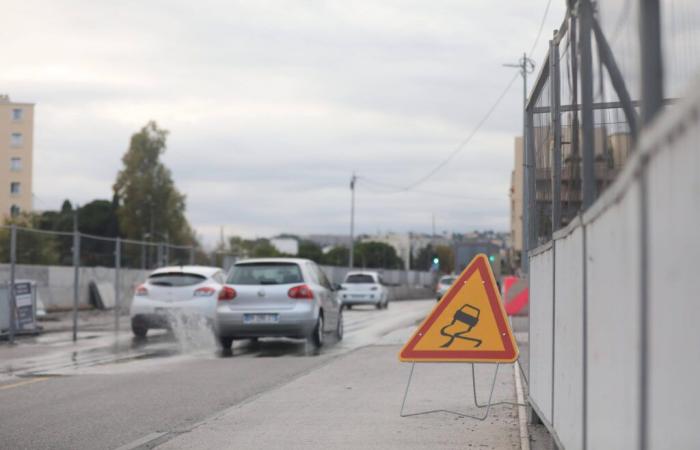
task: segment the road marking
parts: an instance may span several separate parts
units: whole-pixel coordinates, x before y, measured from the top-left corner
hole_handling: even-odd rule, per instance
[[[31,384],[49,379],[51,377],[36,377],[38,378],[34,378],[11,384],[7,385],[4,385],[0,386],[0,390],[3,390],[10,389],[26,385]]]

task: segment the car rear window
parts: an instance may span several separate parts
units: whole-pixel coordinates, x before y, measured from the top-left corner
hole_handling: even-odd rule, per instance
[[[453,284],[456,278],[454,277],[448,277],[440,280],[440,283],[443,284]]]
[[[249,285],[264,285],[287,284],[299,283],[303,282],[302,274],[298,265],[294,263],[250,263],[234,265],[228,277],[227,284]]]
[[[345,283],[349,283],[358,284],[362,283],[369,284],[375,283],[373,276],[368,274],[354,274],[346,276]]]
[[[161,273],[153,274],[148,278],[148,282],[153,285],[159,286],[176,287],[190,286],[201,283],[202,281],[206,280],[206,277],[202,275],[191,273],[181,273]]]

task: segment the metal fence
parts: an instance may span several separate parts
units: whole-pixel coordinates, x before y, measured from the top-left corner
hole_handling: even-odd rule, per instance
[[[151,242],[91,235],[77,231],[71,232],[49,231],[22,227],[15,225],[2,225],[0,229],[0,280],[13,286],[18,279],[35,281],[39,300],[46,309],[73,310],[73,338],[77,337],[80,311],[88,308],[113,309],[115,331],[120,329],[120,316],[128,313],[129,301],[135,287],[144,280],[149,270],[162,266],[194,264],[195,259],[195,247],[176,245],[165,242]],[[11,288],[10,306],[14,305]],[[10,310],[10,318],[15,316]],[[10,335],[15,330],[11,326]]]
[[[645,115],[644,110],[653,110],[653,94],[670,93],[666,98],[660,97],[660,106],[674,104],[691,78],[691,73],[700,67],[697,39],[690,39],[687,34],[695,36],[700,29],[700,14],[697,9],[679,0],[662,1],[663,19],[657,33],[649,26],[641,33],[640,7],[636,2],[579,0],[569,3],[570,7],[559,29],[554,31],[549,47],[525,108],[524,207],[524,242],[525,252],[551,240],[553,233],[569,224],[581,211],[585,211],[615,180],[632,154],[642,126],[653,114]],[[523,258],[523,271],[528,272],[528,258]],[[661,38],[665,57],[661,58]]]

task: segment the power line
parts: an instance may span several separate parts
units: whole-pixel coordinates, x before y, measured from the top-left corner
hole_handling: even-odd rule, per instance
[[[508,92],[517,78],[519,74],[516,73],[503,90],[485,114],[479,121],[475,127],[465,139],[457,145],[457,147],[441,162],[425,175],[414,182],[402,188],[403,191],[413,190],[417,186],[423,183],[445,166],[468,144],[490,117],[497,107],[501,102]]]
[[[553,0],[548,0],[548,2],[545,8],[541,22],[535,39],[532,45],[529,55],[533,54],[536,46],[541,36],[552,1]]]
[[[370,184],[385,188],[394,189],[391,191],[379,191],[365,188],[371,192],[377,194],[395,194],[399,193],[412,192],[425,195],[429,195],[473,201],[501,201],[505,198],[487,197],[477,197],[465,196],[457,194],[436,192],[437,191],[417,190],[415,189],[408,191],[397,185],[378,181],[362,176],[357,176],[357,179],[360,179]]]

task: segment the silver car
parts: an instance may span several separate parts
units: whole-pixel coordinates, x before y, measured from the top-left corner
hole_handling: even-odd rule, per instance
[[[215,317],[215,331],[223,350],[230,350],[234,339],[273,337],[306,338],[317,347],[323,346],[325,333],[334,332],[338,340],[342,339],[343,331],[342,308],[334,287],[317,264],[307,259],[285,258],[265,258],[238,261],[230,271],[217,305]]]

